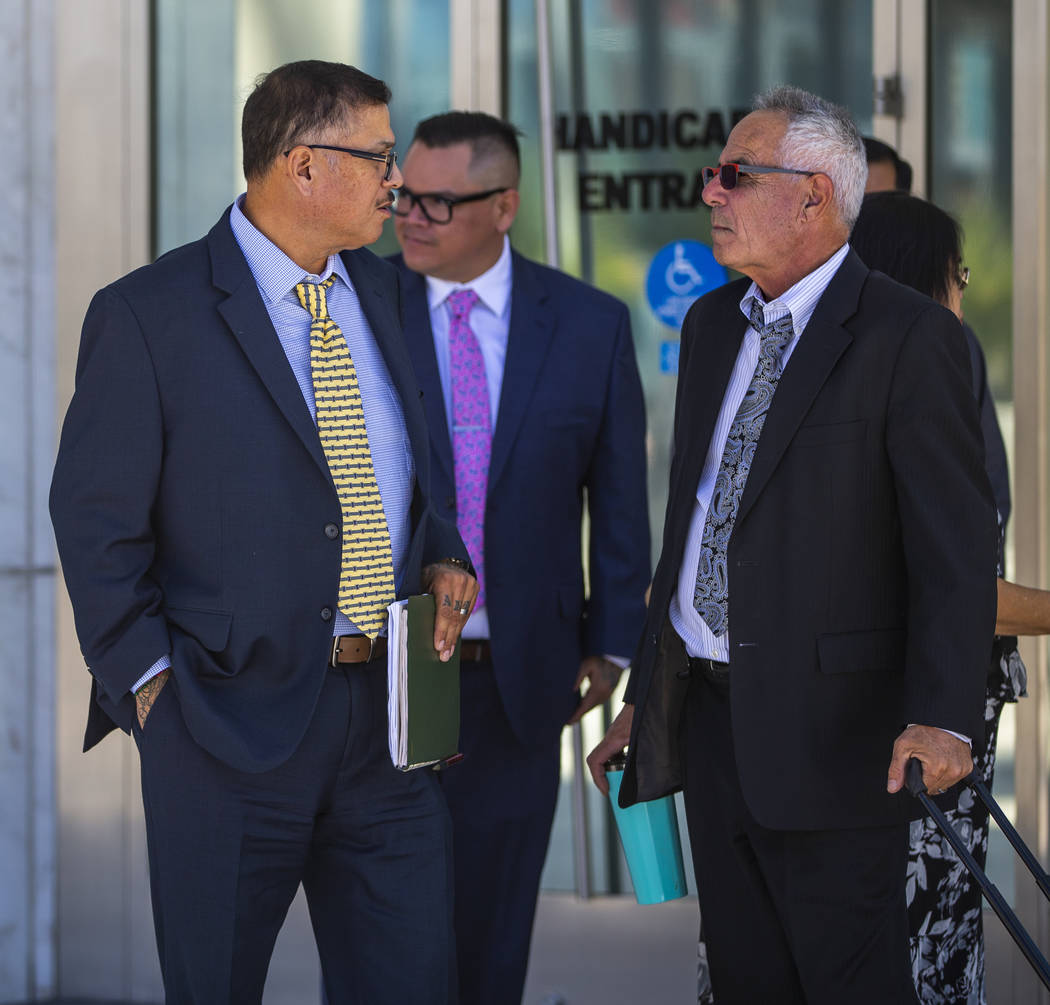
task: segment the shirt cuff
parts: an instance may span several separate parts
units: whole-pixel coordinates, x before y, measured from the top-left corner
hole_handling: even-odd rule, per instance
[[[132,685],[131,690],[132,694],[136,693],[143,685],[163,671],[170,668],[171,664],[170,653],[163,656],[157,661]]]
[[[603,658],[623,670],[629,666],[630,658],[629,658],[607,654],[603,654]]]

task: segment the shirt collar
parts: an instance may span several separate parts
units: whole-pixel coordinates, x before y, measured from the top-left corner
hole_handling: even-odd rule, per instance
[[[789,313],[792,319],[792,325],[796,338],[800,335],[810,320],[821,297],[848,253],[849,247],[848,242],[832,255],[827,261],[807,275],[780,296],[767,303],[756,283],[752,283],[739,304],[740,309],[749,320],[752,299],[763,305],[765,321],[769,323]]]
[[[512,281],[512,260],[509,239],[504,235],[503,247],[499,257],[492,267],[474,279],[466,283],[458,283],[436,278],[431,276],[426,276],[428,307],[432,311],[444,302],[452,292],[465,289],[472,289],[477,295],[480,301],[497,317],[503,317],[509,305]]]
[[[245,195],[241,194],[231,207],[230,222],[234,236],[244,255],[250,270],[265,300],[272,306],[283,299],[302,281],[322,282],[334,273],[352,288],[343,260],[338,253],[329,256],[322,274],[318,276],[311,275],[289,258],[285,253],[250,222],[243,212],[242,206]]]

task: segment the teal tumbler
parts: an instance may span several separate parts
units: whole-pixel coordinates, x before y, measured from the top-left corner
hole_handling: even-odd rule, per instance
[[[609,787],[609,796],[638,904],[654,904],[684,897],[687,893],[675,798],[671,795],[650,801],[637,803],[626,809],[619,807],[618,798],[626,757],[624,753],[608,759],[604,766]]]

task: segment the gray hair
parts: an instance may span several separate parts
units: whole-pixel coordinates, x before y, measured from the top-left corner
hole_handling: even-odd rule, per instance
[[[860,134],[848,110],[797,87],[780,86],[755,97],[753,110],[782,112],[788,118],[788,125],[778,151],[783,166],[803,170],[817,170],[831,177],[834,189],[834,202],[847,229],[851,230],[860,212],[867,176],[867,165],[865,148]]]

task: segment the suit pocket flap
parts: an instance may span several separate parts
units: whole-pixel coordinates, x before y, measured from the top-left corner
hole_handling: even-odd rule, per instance
[[[817,638],[820,670],[826,674],[837,674],[867,671],[902,672],[904,662],[905,630],[883,630],[879,631],[833,634],[822,635]]]
[[[864,437],[867,429],[867,420],[863,419],[834,423],[806,424],[799,427],[792,441],[795,446],[823,446],[855,441]]]
[[[544,420],[548,426],[557,427],[571,427],[587,425],[592,422],[592,413],[579,411],[553,410],[544,413]]]
[[[189,608],[169,607],[165,609],[166,620],[193,638],[210,651],[219,652],[226,648],[230,632],[232,620],[232,612]]]

